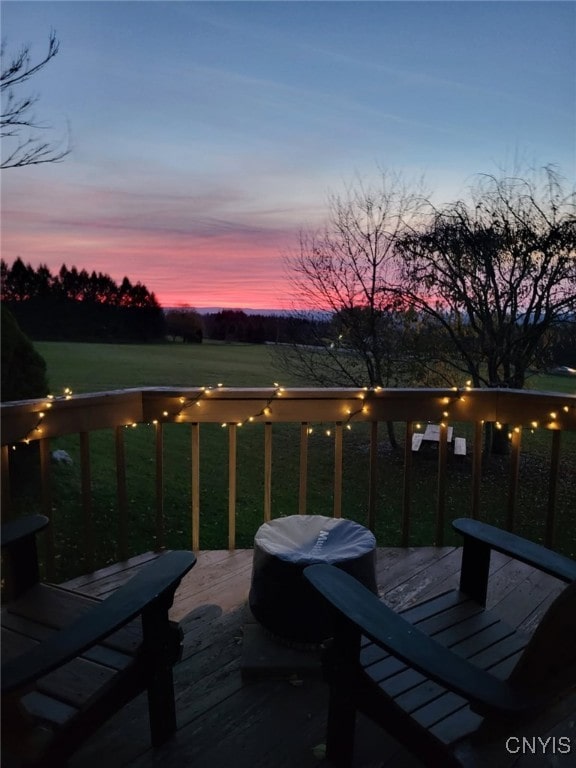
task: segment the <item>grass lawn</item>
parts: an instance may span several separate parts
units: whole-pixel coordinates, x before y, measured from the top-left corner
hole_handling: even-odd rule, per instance
[[[222,383],[226,386],[271,386],[275,380],[286,386],[301,384],[275,368],[271,346],[209,343],[202,344],[122,345],[38,342],[35,346],[46,359],[51,390],[56,395],[68,386],[76,393],[144,386],[202,386]],[[63,579],[86,570],[82,560],[79,437],[69,436],[53,441],[52,449],[63,448],[71,455],[74,464],[54,466],[53,513],[57,539],[60,575]],[[227,431],[216,425],[201,425],[201,548],[227,548]],[[126,431],[131,555],[150,549],[153,541],[155,502],[154,469],[154,430],[148,425]],[[191,546],[190,431],[186,425],[165,426],[165,513],[168,547],[183,548]],[[263,515],[264,438],[262,425],[247,425],[238,435],[237,547],[250,547]],[[114,443],[112,430],[91,433],[93,512],[97,538],[96,567],[115,561],[117,520],[114,475]],[[543,430],[523,434],[518,530],[539,540],[543,532],[542,511],[547,501],[547,478],[551,434]],[[376,534],[380,545],[399,545],[403,461],[388,448],[384,426],[381,431]],[[299,425],[274,426],[272,507],[274,516],[297,513]],[[366,523],[369,444],[368,425],[354,425],[353,431],[345,433],[343,507],[345,516]],[[413,489],[411,545],[429,545],[433,539],[436,490],[436,460],[418,454]],[[310,438],[308,512],[332,514],[333,442],[318,428]],[[576,434],[563,434],[563,454],[558,502],[559,550],[575,555],[576,547],[573,500],[576,496]],[[495,459],[483,475],[482,518],[500,525],[504,521],[508,479],[508,462]],[[471,474],[469,456],[465,462],[451,464],[447,482],[447,520],[468,513]],[[530,388],[574,392],[574,380],[563,376],[532,377]],[[21,510],[31,511],[38,506],[38,489],[28,482],[18,500]],[[457,432],[471,439],[471,426],[456,424]],[[398,424],[398,436],[402,439],[403,425]]]
[[[35,346],[47,361],[49,384],[55,395],[67,387],[77,393],[145,386],[175,386],[179,387],[212,386],[220,382],[227,386],[270,386],[281,377],[283,385],[295,385],[296,380],[287,381],[286,375],[274,368],[273,347],[268,345],[229,344],[214,342],[206,342],[200,345],[175,343],[141,345],[105,344],[91,344],[64,342],[35,342]]]
[[[207,386],[221,382],[226,386],[271,386],[276,380],[285,386],[302,386],[302,382],[276,367],[273,346],[215,342],[208,341],[201,344],[152,344],[142,345],[57,342],[35,342],[35,346],[47,362],[50,386],[55,394],[68,387],[77,393],[92,392],[142,386]],[[538,374],[527,379],[527,388],[543,391],[576,393],[576,377]]]
[[[540,391],[561,392],[571,394],[576,394],[576,376],[544,374],[538,374],[529,378],[526,384],[526,388]]]

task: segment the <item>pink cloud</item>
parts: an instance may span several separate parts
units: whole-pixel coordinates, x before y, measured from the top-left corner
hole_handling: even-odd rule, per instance
[[[55,273],[62,264],[109,273],[116,281],[126,275],[145,284],[165,307],[184,302],[200,308],[208,306],[268,308],[284,307],[286,299],[286,279],[282,253],[295,242],[298,226],[291,222],[295,212],[274,208],[248,212],[246,200],[232,192],[207,190],[206,195],[184,195],[181,190],[172,193],[147,190],[142,192],[76,185],[71,191],[70,183],[53,180],[49,195],[43,185],[39,188],[28,178],[14,182],[5,200],[2,242],[3,258],[10,263],[18,256],[35,266],[44,262]]]

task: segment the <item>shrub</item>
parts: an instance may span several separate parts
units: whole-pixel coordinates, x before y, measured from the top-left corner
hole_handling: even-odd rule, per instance
[[[32,343],[22,331],[10,311],[2,304],[1,311],[1,401],[17,400],[44,397],[48,391],[48,384],[46,372],[46,364],[43,358],[34,348]]]

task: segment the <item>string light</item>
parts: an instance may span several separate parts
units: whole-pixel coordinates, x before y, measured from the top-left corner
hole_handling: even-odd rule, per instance
[[[214,386],[202,386],[193,397],[178,396],[178,407],[172,413],[168,410],[162,411],[162,418],[166,420],[183,421],[187,410],[193,407],[202,407],[204,399],[210,398],[215,390],[223,389],[224,385],[221,381]],[[364,416],[370,412],[369,401],[384,391],[382,387],[378,385],[371,387],[365,386],[354,396],[360,404],[355,408],[348,405],[343,409],[345,416],[342,424],[348,431],[352,430],[352,421],[358,416]],[[48,394],[45,401],[41,406],[42,410],[37,412],[37,422],[19,442],[28,444],[42,434],[45,428],[47,413],[57,401],[73,399],[73,390],[69,387],[65,387],[60,395]],[[252,423],[260,419],[268,419],[273,415],[275,399],[285,396],[286,389],[274,381],[273,389],[260,410],[239,421],[222,422],[221,426],[226,428],[230,424],[240,427],[247,423]],[[541,418],[546,428],[556,430],[563,426],[557,422],[559,415],[568,414],[575,408],[567,404],[547,413],[548,418]],[[453,395],[443,395],[440,399],[440,404],[446,406],[456,401],[467,402],[459,387],[454,386],[450,389]],[[445,408],[440,411],[441,416],[438,420],[445,428],[450,417],[449,409]],[[541,426],[539,420],[535,419],[529,422],[532,432]],[[468,392],[472,389],[472,380],[467,380],[463,389]],[[334,432],[330,427],[323,429],[323,433],[330,438]],[[499,430],[504,429],[501,421],[496,421],[494,427]],[[125,427],[136,428],[137,422],[130,422]],[[307,427],[307,435],[314,433],[314,427]],[[522,427],[513,427],[513,432],[519,433]],[[159,425],[159,420],[155,419],[150,423],[155,426]],[[416,429],[421,430],[421,423],[416,423]],[[11,449],[17,450],[14,444]],[[513,433],[509,432],[510,439]]]
[[[361,401],[361,405],[356,410],[352,410],[350,407],[346,407],[345,412],[347,417],[343,424],[347,429],[351,429],[350,423],[358,414],[365,414],[369,412],[369,408],[366,402],[373,394],[382,392],[382,386],[376,386],[371,388],[367,387],[363,387],[363,391],[359,392],[357,398]]]
[[[46,396],[46,401],[42,406],[43,410],[37,411],[37,422],[20,441],[26,445],[29,445],[34,434],[40,434],[44,431],[41,425],[46,417],[46,410],[53,408],[53,403],[57,400],[70,400],[72,397],[72,390],[67,386],[63,391],[62,395],[58,397],[51,393]],[[14,451],[17,446],[13,446]]]
[[[257,412],[248,416],[244,420],[236,422],[236,426],[242,426],[247,423],[252,422],[259,418],[271,416],[273,412],[272,405],[275,399],[282,396],[285,392],[285,388],[281,386],[278,382],[274,382],[274,388],[271,394],[267,399],[263,407]],[[212,386],[202,386],[198,394],[191,398],[179,397],[180,408],[172,415],[172,419],[179,420],[183,417],[185,411],[192,407],[201,407],[203,397],[209,397],[214,390]],[[216,386],[217,389],[222,389],[225,385],[220,381]],[[163,414],[164,418],[170,417],[170,413],[164,410]],[[221,423],[221,427],[228,427],[228,422]]]

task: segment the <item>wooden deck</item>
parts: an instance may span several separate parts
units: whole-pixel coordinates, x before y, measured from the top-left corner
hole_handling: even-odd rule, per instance
[[[69,768],[149,768],[156,765],[171,768],[319,768],[324,765],[321,755],[326,718],[327,690],[318,674],[298,674],[291,680],[274,674],[264,680],[242,680],[241,663],[245,631],[252,621],[246,605],[252,570],[252,550],[242,550],[232,553],[220,551],[201,552],[196,566],[179,587],[171,616],[182,623],[185,634],[183,660],[174,668],[179,728],[175,737],[165,746],[155,751],[150,748],[145,696],[138,698],[98,732],[72,759]],[[399,608],[458,584],[460,549],[444,548],[379,549],[377,566],[379,591],[389,604]],[[532,631],[546,607],[562,585],[554,579],[493,552],[490,606],[504,613],[508,622]],[[415,768],[421,765],[385,735],[363,720],[359,722],[357,765],[363,768]],[[104,596],[128,579],[140,565],[156,555],[150,553],[67,584],[89,594]],[[569,736],[576,750],[575,711],[555,734]],[[559,767],[573,765],[574,754],[554,756]],[[534,761],[517,765],[548,765],[552,763]]]

